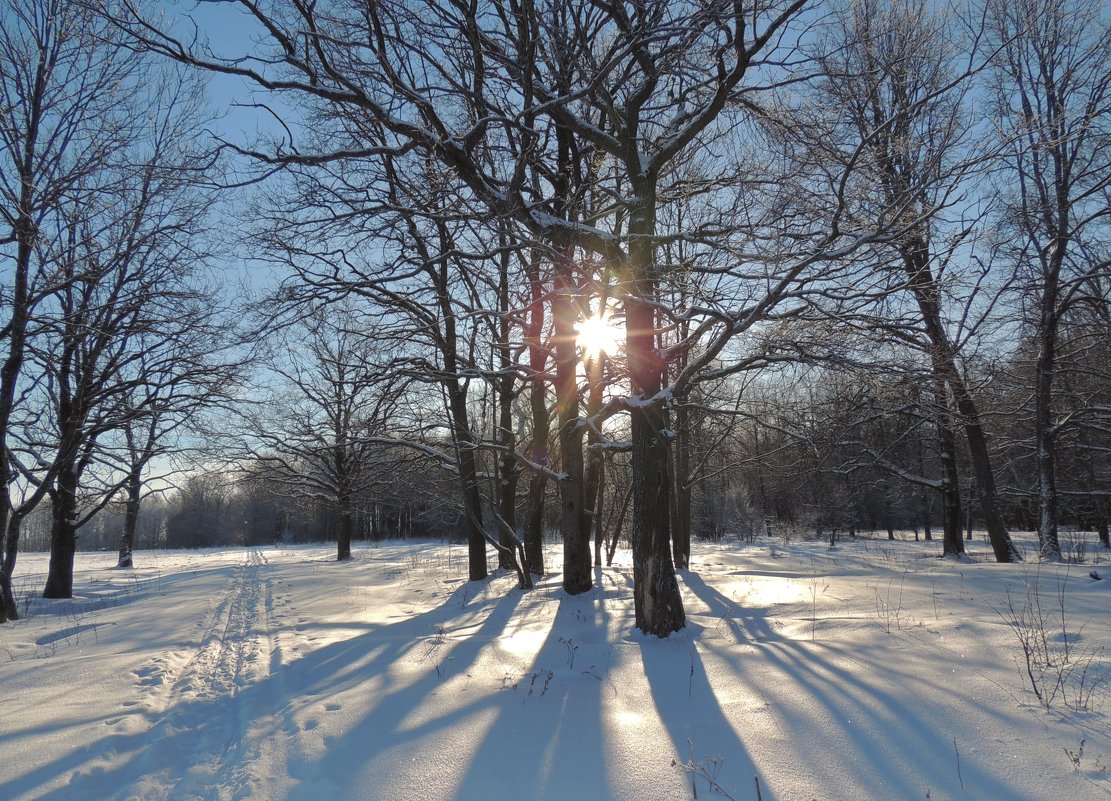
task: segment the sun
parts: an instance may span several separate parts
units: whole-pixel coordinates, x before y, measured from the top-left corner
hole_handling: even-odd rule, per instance
[[[608,312],[600,315],[590,317],[576,324],[577,336],[577,343],[591,359],[596,358],[603,352],[609,355],[615,354],[623,338],[623,332],[616,326],[612,324]]]

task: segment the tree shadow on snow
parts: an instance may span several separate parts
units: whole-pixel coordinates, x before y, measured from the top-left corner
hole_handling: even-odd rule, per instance
[[[967,756],[960,762],[955,743],[945,732],[945,722],[960,714],[959,701],[953,700],[951,676],[914,675],[894,658],[887,659],[881,654],[861,653],[825,640],[798,640],[781,636],[768,622],[768,608],[743,608],[691,572],[682,574],[685,587],[707,606],[709,616],[725,622],[748,649],[729,644],[718,645],[708,637],[700,643],[706,654],[731,666],[729,674],[745,694],[765,701],[780,736],[774,761],[810,776],[813,785],[835,792],[850,783],[880,793],[880,781],[892,798],[918,798],[931,788],[935,795],[991,797],[997,801],[1035,801],[1014,783],[1002,787],[1000,778],[987,773]],[[722,728],[744,731],[743,711],[733,725],[726,721]],[[897,693],[917,695],[913,706],[902,701]],[[881,681],[892,686],[893,692],[880,689]],[[771,796],[766,782],[763,791],[765,799]],[[730,749],[737,746],[726,737]]]

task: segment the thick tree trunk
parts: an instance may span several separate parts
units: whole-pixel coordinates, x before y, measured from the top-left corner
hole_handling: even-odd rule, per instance
[[[593,587],[584,484],[583,429],[581,425],[577,373],[578,359],[575,324],[578,312],[573,295],[575,289],[570,259],[562,258],[556,268],[556,285],[552,304],[555,339],[556,383],[558,434],[562,478],[559,483],[560,503],[559,525],[563,546],[563,590],[572,595],[588,591]]]
[[[651,297],[649,281],[641,281],[638,290],[639,298],[626,301],[627,343],[634,401],[631,410],[632,453],[634,602],[636,626],[646,633],[664,637],[684,627],[686,621],[671,554],[668,500],[670,496],[668,461],[669,443],[664,433],[666,425],[663,400],[658,397],[662,372],[654,346],[654,314],[651,305],[639,299]]]
[[[640,174],[639,169],[633,174],[632,191],[641,204],[633,210],[629,224],[629,258],[631,275],[626,287],[626,343],[630,380],[632,454],[631,465],[633,496],[633,545],[635,625],[645,633],[664,637],[685,627],[686,620],[671,553],[670,533],[668,452],[670,445],[666,432],[666,400],[661,394],[665,366],[656,347],[656,323],[654,306],[657,296],[655,277],[655,188],[652,176]]]
[[[446,384],[457,455],[458,472],[461,488],[468,543],[468,576],[471,581],[485,580],[488,574],[485,533],[483,529],[483,514],[475,454],[476,444],[470,428],[465,394],[458,381],[452,378]]]
[[[15,601],[10,577],[6,570],[0,570],[0,623],[17,620],[19,618],[17,605]]]
[[[337,534],[337,561],[351,560],[351,548],[354,526],[354,511],[352,507],[352,500],[349,492],[343,490],[338,497],[339,515]]]
[[[72,597],[73,583],[73,566],[76,547],[76,533],[75,520],[77,512],[76,493],[79,478],[73,468],[65,468],[58,472],[56,487],[52,500],[51,547],[47,581],[43,593],[43,598],[60,599]]]
[[[923,239],[915,239],[905,246],[902,254],[912,291],[919,307],[925,329],[932,345],[930,356],[935,376],[944,380],[952,393],[956,407],[963,421],[982,512],[996,561],[1008,563],[1022,560],[1012,541],[1001,514],[986,435],[981,424],[977,407],[956,365],[952,344],[942,322],[939,290],[929,265],[929,247]]]
[[[3,551],[0,555],[0,623],[19,618],[17,605],[14,596],[12,585],[12,578],[18,555],[18,543],[21,524],[28,509],[25,505],[18,511],[12,513],[8,516],[3,539]]]
[[[670,549],[669,529],[667,450],[668,444],[661,434],[663,427],[662,404],[658,402],[632,409],[633,478],[633,528],[634,602],[636,626],[646,633],[664,637],[685,626],[685,614],[680,596]]]
[[[543,549],[543,526],[547,477],[541,473],[535,472],[530,476],[527,494],[527,512],[524,531],[524,547],[529,571],[535,576],[543,576],[545,572]]]
[[[128,476],[126,484],[127,496],[123,531],[120,537],[117,568],[133,568],[133,551],[135,538],[140,511],[142,482],[140,472],[132,471]]]

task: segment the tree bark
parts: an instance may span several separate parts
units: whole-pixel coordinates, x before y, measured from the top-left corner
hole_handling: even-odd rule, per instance
[[[691,545],[691,512],[689,412],[685,404],[679,403],[675,410],[675,435],[672,458],[674,496],[676,507],[673,517],[672,546],[674,562],[677,569],[688,569],[690,565]]]
[[[476,446],[470,427],[465,394],[456,379],[450,378],[446,383],[457,455],[458,471],[461,488],[467,532],[468,552],[468,578],[472,581],[485,580],[488,574],[485,533],[483,529],[483,514],[475,454]]]
[[[601,529],[602,491],[604,484],[604,456],[598,449],[588,447],[600,442],[600,436],[592,426],[587,432],[586,466],[583,495],[587,506],[587,537],[593,530],[594,538],[594,566],[601,566],[601,549],[602,533]],[[585,361],[588,386],[586,414],[588,418],[592,418],[602,409],[603,397],[604,354],[598,353]]]
[[[628,512],[633,492],[633,487],[631,482],[626,491],[608,543],[606,555],[606,566],[612,566],[615,553],[619,543],[624,527],[625,520]]]
[[[569,255],[563,254],[556,265],[555,293],[552,303],[555,341],[557,413],[561,479],[559,483],[560,505],[560,531],[563,544],[563,589],[569,594],[574,595],[590,590],[593,585],[584,486],[583,431],[579,414],[579,399],[577,373],[578,358],[575,323],[578,312],[574,299],[574,280]]]
[[[43,598],[58,599],[71,598],[73,587],[73,568],[76,546],[75,520],[77,512],[76,494],[78,483],[77,471],[71,468],[65,468],[58,472],[55,491],[52,495],[51,548],[47,580],[43,593]]]
[[[354,527],[354,515],[351,494],[346,490],[341,492],[338,498],[338,507],[339,517],[337,535],[337,561],[351,560],[351,545]]]
[[[592,515],[592,523],[594,534],[594,564],[596,568],[602,566],[602,554],[605,537],[603,518],[605,503],[606,481],[606,464],[604,459],[600,459],[598,467],[598,478],[596,486]]]
[[[36,230],[30,211],[34,195],[34,185],[26,171],[30,165],[21,164],[21,194],[18,216],[14,228],[17,239],[15,270],[11,299],[12,313],[7,327],[8,351],[0,371],[0,487],[10,488],[13,477],[11,463],[6,457],[8,449],[8,435],[15,399],[18,377],[22,367],[26,345],[26,332],[30,316],[29,277],[32,251]],[[11,587],[11,578],[18,549],[19,522],[12,526],[11,499],[6,488],[0,503],[0,530],[3,534],[3,549],[0,562],[0,623],[19,618]],[[34,139],[31,138],[27,154],[34,156]],[[37,119],[32,124],[32,131],[37,129]]]
[[[499,529],[499,567],[507,570],[514,569],[514,555],[519,544],[516,534],[516,499],[519,474],[516,452],[516,438],[513,426],[513,408],[515,376],[513,372],[510,325],[509,270],[510,252],[504,234],[500,240],[503,247],[499,272],[498,297],[499,312],[498,329],[498,340],[495,346],[500,374],[497,384],[497,441],[501,449],[498,461],[497,480],[497,508],[501,519]],[[529,569],[526,563],[524,570]]]
[[[133,550],[141,504],[141,493],[142,485],[140,472],[133,471],[128,475],[126,484],[127,496],[123,531],[120,537],[117,567],[124,568],[133,568]]]
[[[943,542],[943,556],[959,556],[965,553],[962,531],[960,484],[956,453],[956,436],[950,423],[948,399],[944,382],[935,376],[934,382],[935,406],[935,420],[938,436],[939,457],[942,473],[942,484],[940,491],[942,502]]]
[[[683,628],[686,622],[670,547],[670,535],[668,451],[670,444],[666,435],[665,399],[661,395],[664,366],[655,347],[656,322],[653,303],[656,298],[655,267],[655,188],[649,177],[637,174],[633,181],[633,193],[642,203],[632,211],[629,227],[629,260],[632,273],[627,289],[626,307],[626,344],[630,374],[632,451],[634,603],[636,626],[647,634],[664,637]]]
[[[532,423],[532,437],[528,455],[531,462],[546,469],[550,464],[549,446],[550,430],[550,419],[544,375],[548,356],[542,342],[544,330],[544,296],[539,267],[539,256],[533,252],[529,256],[527,267],[530,290],[530,309],[525,333],[529,356],[530,377],[529,386],[529,401]],[[543,549],[543,524],[547,475],[541,470],[533,470],[529,478],[527,493],[527,512],[524,530],[524,545],[528,569],[533,575],[542,576],[545,572]]]

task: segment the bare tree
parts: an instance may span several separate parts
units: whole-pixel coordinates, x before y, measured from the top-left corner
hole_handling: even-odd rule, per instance
[[[760,361],[728,349],[740,335],[760,327],[771,317],[803,314],[837,279],[840,260],[875,234],[842,227],[847,180],[791,147],[757,153],[744,144],[777,113],[769,90],[801,80],[795,38],[804,35],[806,1],[601,4],[571,0],[464,4],[382,2],[370,4],[239,4],[258,27],[260,46],[250,52],[212,53],[161,29],[124,0],[117,22],[145,46],[184,63],[245,78],[264,89],[314,100],[344,122],[344,136],[255,150],[239,145],[240,150],[277,167],[408,157],[435,161],[449,168],[473,219],[494,214],[517,223],[523,245],[536,245],[550,255],[560,282],[552,300],[556,351],[568,347],[574,304],[564,302],[579,260],[596,257],[605,263],[612,296],[624,309],[629,392],[617,406],[630,420],[636,626],[663,637],[685,625],[670,546],[669,406],[700,381],[717,380],[723,359],[739,371]],[[576,383],[568,379],[576,357],[572,347],[556,355],[564,454],[565,582],[574,593],[590,587],[588,534],[576,454],[582,453]],[[705,294],[678,316],[664,302],[671,277],[694,269],[715,276]],[[724,198],[705,202],[697,218],[671,230],[669,209],[720,190]],[[684,265],[668,261],[662,247],[683,238],[698,246]],[[666,367],[685,352],[687,359],[669,377]],[[685,329],[683,340],[661,335]],[[824,286],[811,284],[820,270]]]
[[[247,433],[256,459],[268,469],[269,479],[281,493],[292,498],[323,502],[334,507],[340,519],[336,536],[338,561],[350,559],[357,495],[378,479],[374,452],[382,447],[375,440],[387,434],[385,428],[406,385],[380,367],[380,349],[371,332],[361,330],[360,319],[350,304],[318,307],[290,330],[267,360],[267,368],[276,378],[259,413],[250,415],[251,429]]]
[[[1019,0],[1015,2],[990,1],[986,6],[990,32],[1001,52],[993,65],[995,106],[1000,129],[1007,137],[1004,158],[1006,187],[1001,190],[1009,207],[1003,224],[1020,235],[1011,254],[1023,293],[1024,320],[1036,342],[1034,378],[1034,446],[1037,469],[1040,553],[1045,558],[1061,558],[1058,534],[1057,442],[1064,419],[1054,411],[1054,385],[1058,371],[1059,329],[1069,308],[1091,294],[1093,280],[1105,278],[1110,264],[1101,245],[1106,240],[1111,211],[1111,52],[1106,44],[1111,31],[1104,4],[1095,0]]]
[[[200,293],[203,302],[178,309],[177,327],[138,337],[136,367],[126,382],[120,427],[108,433],[108,440],[101,447],[121,475],[125,514],[118,544],[118,567],[132,567],[134,545],[145,488],[155,479],[155,492],[168,486],[177,468],[173,461],[197,449],[189,441],[205,428],[205,414],[232,402],[242,371],[241,361],[233,351],[238,344],[233,325],[222,307],[208,293]]]
[[[924,2],[890,4],[879,0],[863,0],[837,10],[840,25],[824,46],[822,91],[833,114],[840,118],[852,153],[863,152],[865,169],[859,171],[866,195],[855,212],[864,224],[885,226],[881,215],[891,215],[888,251],[894,254],[903,276],[894,289],[908,294],[914,303],[923,340],[916,341],[903,322],[881,327],[924,351],[931,363],[944,470],[940,487],[946,511],[947,552],[960,553],[964,547],[957,533],[960,503],[957,465],[948,423],[951,404],[960,415],[969,446],[982,510],[997,561],[1009,562],[1021,559],[1003,522],[987,438],[978,406],[959,362],[961,347],[968,337],[970,299],[956,304],[956,315],[947,315],[947,287],[955,284],[951,275],[968,256],[957,251],[974,230],[975,219],[945,220],[947,209],[965,203],[963,194],[984,159],[971,140],[976,131],[964,101],[973,71],[971,55],[961,50],[941,12],[932,12]],[[879,270],[889,269],[882,250],[877,256]]]
[[[0,486],[11,487],[14,469],[8,459],[10,433],[33,312],[45,296],[57,288],[59,279],[51,264],[35,260],[41,229],[62,202],[110,159],[123,138],[118,89],[133,76],[138,60],[135,54],[117,47],[120,36],[107,24],[78,4],[60,0],[17,0],[3,3],[0,35],[0,212],[10,231],[1,235],[2,255],[11,265],[10,292],[2,296],[7,318],[1,331],[5,352],[0,377]],[[17,552],[18,519],[13,532],[9,492],[0,503],[0,530],[4,537],[3,562],[0,566],[0,621],[17,614],[9,585]]]
[[[61,280],[37,310],[43,330],[32,344],[37,364],[47,378],[44,395],[50,407],[49,438],[55,445],[47,485],[53,516],[50,569],[44,593],[46,597],[70,597],[77,529],[103,507],[121,486],[116,464],[106,463],[103,438],[147,411],[135,403],[137,387],[165,382],[168,369],[183,376],[197,361],[174,361],[185,354],[180,344],[188,340],[195,355],[202,346],[197,340],[212,319],[213,302],[197,273],[208,257],[201,244],[211,198],[198,187],[211,165],[211,158],[199,141],[199,97],[195,84],[165,76],[152,91],[117,99],[117,104],[130,107],[129,142],[61,201],[54,219],[54,236],[41,242],[42,260],[54,264]],[[99,477],[102,490],[82,502],[83,479]],[[137,88],[120,86],[119,93]]]

